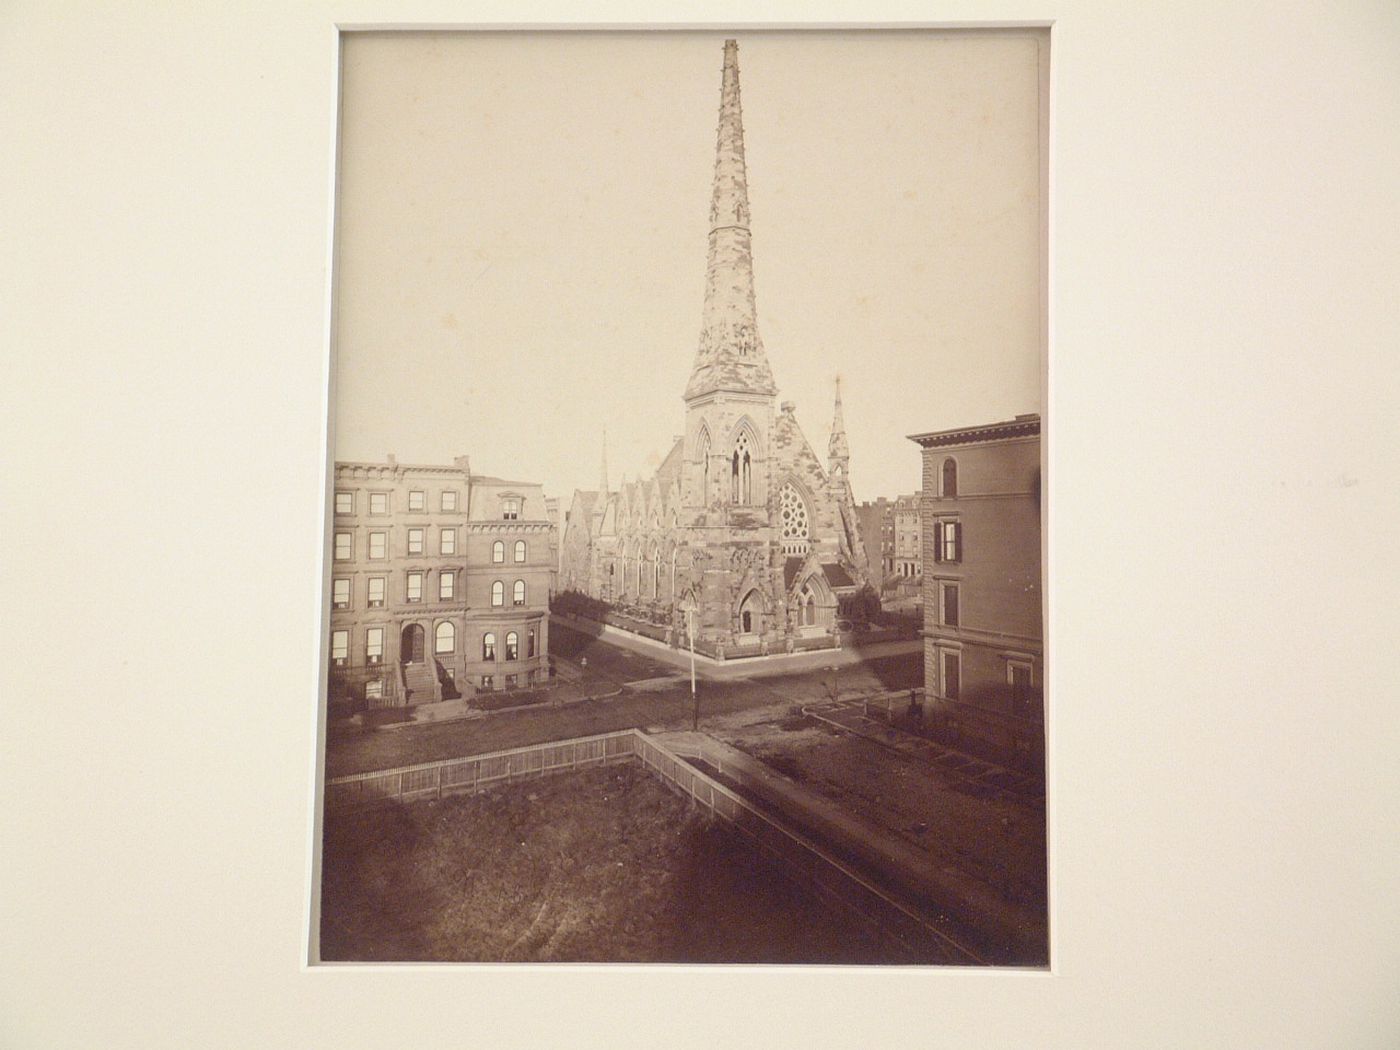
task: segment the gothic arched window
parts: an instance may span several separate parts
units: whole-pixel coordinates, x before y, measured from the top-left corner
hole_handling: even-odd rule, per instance
[[[748,504],[752,502],[752,455],[747,433],[741,433],[731,457],[731,502],[738,504]]]
[[[782,539],[808,539],[810,534],[809,520],[805,502],[792,483],[788,482],[780,489],[779,500],[781,535]]]
[[[701,484],[699,504],[704,507],[709,504],[710,487],[709,483],[710,471],[710,457],[711,453],[709,433],[703,431],[700,442]]]

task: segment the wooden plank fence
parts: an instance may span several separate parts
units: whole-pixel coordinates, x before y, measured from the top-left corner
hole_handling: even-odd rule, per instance
[[[480,791],[497,785],[545,775],[632,760],[636,730],[629,730],[399,768],[333,778],[327,781],[325,797],[326,809],[352,808],[392,800],[404,801]]]

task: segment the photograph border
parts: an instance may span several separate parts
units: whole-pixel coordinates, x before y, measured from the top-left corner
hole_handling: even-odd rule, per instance
[[[1269,14],[1203,2],[1162,11],[1081,0],[953,0],[938,13],[980,25],[1030,13],[1053,21],[1050,290],[1054,497],[1046,526],[1054,791],[1054,980],[948,982],[941,973],[802,968],[519,967],[371,969],[306,965],[319,692],[329,305],[327,121],[334,122],[336,26],[438,25],[463,15],[557,26],[575,14],[554,0],[490,7],[352,0],[172,9],[13,3],[0,16],[0,119],[12,132],[0,178],[8,238],[0,259],[7,368],[7,566],[14,654],[3,673],[1,909],[9,979],[0,984],[0,1040],[6,1047],[375,1046],[453,1041],[513,1046],[1005,1046],[1394,1047],[1400,1028],[1400,896],[1394,892],[1400,733],[1386,661],[1400,626],[1394,603],[1400,548],[1383,542],[1400,518],[1395,333],[1400,322],[1400,12],[1392,4],[1288,5]],[[611,23],[723,25],[753,9],[608,3]],[[894,25],[927,9],[899,0],[870,9],[764,4],[765,25],[857,15]],[[1325,554],[1327,586],[1307,566]]]
[[[348,23],[336,25],[326,272],[326,325],[322,414],[326,437],[323,456],[321,542],[318,552],[320,627],[315,653],[316,681],[307,864],[308,887],[303,968],[337,967],[403,969],[428,968],[586,968],[662,967],[668,969],[805,970],[925,971],[960,975],[985,972],[990,975],[1049,977],[1057,976],[1057,897],[1056,893],[1054,716],[1052,596],[1055,590],[1050,541],[1053,483],[1043,483],[1041,509],[1041,610],[1044,653],[1043,704],[1048,965],[1041,967],[1006,965],[967,967],[908,964],[853,965],[810,963],[659,963],[379,962],[338,962],[319,959],[319,927],[327,720],[325,699],[329,680],[329,653],[325,640],[329,635],[332,567],[326,553],[334,495],[338,244],[340,207],[340,141],[343,128],[343,58],[346,37],[371,34],[487,33],[503,35],[525,33],[609,34],[692,33],[716,34],[842,32],[858,33],[952,31],[1045,30],[1048,53],[1039,85],[1048,96],[1041,101],[1039,158],[1041,243],[1039,252],[1040,378],[1041,413],[1040,462],[1042,479],[1051,479],[1050,460],[1057,414],[1050,407],[1053,351],[1053,280],[1054,92],[1056,52],[1052,19],[903,22],[823,21],[742,22],[407,23]],[[919,470],[917,452],[911,449],[911,474]]]

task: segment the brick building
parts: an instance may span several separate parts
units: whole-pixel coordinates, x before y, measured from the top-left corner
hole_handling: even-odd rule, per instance
[[[550,524],[541,485],[472,474],[467,457],[458,457],[451,466],[400,465],[391,455],[385,463],[341,462],[336,464],[331,545],[330,699],[375,707],[428,702],[486,691],[532,686],[547,679],[548,591],[553,568]]]
[[[875,500],[861,503],[855,510],[866,553],[866,573],[869,580],[877,587],[894,572],[894,531],[893,502],[884,497],[880,497]]]
[[[924,633],[925,713],[937,732],[968,747],[1026,767],[1038,768],[1043,761],[1043,646],[1041,570],[1040,416],[1031,414],[1009,421],[912,436],[923,450]]]
[[[736,42],[725,43],[701,335],[684,397],[684,427],[653,476],[609,490],[605,470],[598,489],[574,492],[562,547],[561,586],[631,610],[663,628],[675,644],[685,637],[686,623],[680,607],[690,597],[697,603],[697,643],[719,657],[836,644],[841,613],[856,606],[866,575],[866,561],[848,479],[849,454],[838,387],[825,465],[802,434],[792,402],[776,403],[777,387],[757,328]]]
[[[897,497],[894,503],[892,516],[893,534],[893,573],[900,581],[901,590],[917,593],[922,575],[922,544],[921,495],[916,493]]]

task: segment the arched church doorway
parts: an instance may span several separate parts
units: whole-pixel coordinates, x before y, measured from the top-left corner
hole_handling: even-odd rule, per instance
[[[418,624],[409,624],[404,627],[401,634],[400,658],[402,663],[419,663],[424,662],[425,634],[423,627]]]
[[[739,611],[739,632],[744,635],[757,634],[761,629],[763,608],[761,598],[758,591],[754,590],[749,592],[741,603]]]

